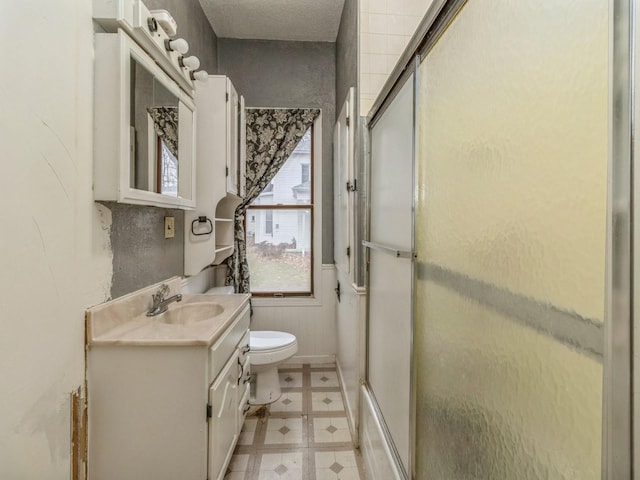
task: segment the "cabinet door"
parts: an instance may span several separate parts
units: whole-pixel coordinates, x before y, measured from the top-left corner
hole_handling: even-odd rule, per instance
[[[238,377],[239,371],[238,354],[237,349],[209,390],[209,403],[212,408],[209,426],[209,478],[213,480],[222,479],[236,443],[238,435],[238,417],[237,413],[238,397]]]
[[[239,133],[238,129],[239,121],[239,99],[236,91],[230,81],[228,83],[228,99],[227,108],[228,116],[227,120],[228,124],[227,155],[227,193],[238,195],[238,145]]]
[[[334,220],[334,253],[336,268],[342,271],[351,281],[355,281],[354,262],[355,255],[354,229],[353,222],[355,193],[352,191],[355,187],[354,170],[354,144],[355,136],[354,89],[352,88],[336,120],[334,131],[334,193],[335,197]]]
[[[239,151],[238,153],[239,163],[239,196],[244,198],[246,194],[246,121],[245,100],[243,96],[240,96],[239,126],[239,143],[238,147]]]

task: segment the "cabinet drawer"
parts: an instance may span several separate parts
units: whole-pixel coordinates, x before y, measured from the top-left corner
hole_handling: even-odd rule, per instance
[[[234,322],[216,342],[211,348],[209,354],[209,382],[213,381],[231,356],[241,340],[249,328],[250,312],[248,305],[238,316]]]

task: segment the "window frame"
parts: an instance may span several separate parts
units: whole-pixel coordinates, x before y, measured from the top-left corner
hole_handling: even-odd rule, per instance
[[[304,210],[309,211],[309,216],[311,220],[310,229],[310,241],[311,245],[310,260],[310,287],[308,291],[265,291],[257,292],[251,291],[252,297],[269,299],[270,298],[311,298],[315,297],[316,253],[315,251],[321,243],[316,241],[315,232],[316,222],[319,221],[316,217],[316,194],[315,190],[316,172],[316,121],[309,128],[311,135],[311,139],[309,163],[310,200],[308,204],[272,204],[248,205],[244,218],[245,244],[247,241],[247,219],[250,215],[251,210]]]

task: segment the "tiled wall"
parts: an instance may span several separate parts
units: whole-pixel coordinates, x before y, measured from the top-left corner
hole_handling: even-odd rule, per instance
[[[360,8],[360,115],[366,116],[399,58],[433,0],[361,0]]]

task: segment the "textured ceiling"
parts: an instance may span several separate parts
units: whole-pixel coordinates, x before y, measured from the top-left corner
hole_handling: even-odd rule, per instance
[[[263,39],[270,40],[318,41],[334,42],[337,36],[344,0],[199,0],[205,13],[217,36],[223,38]]]

